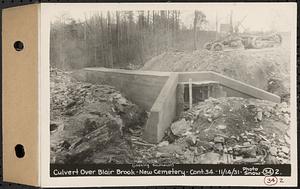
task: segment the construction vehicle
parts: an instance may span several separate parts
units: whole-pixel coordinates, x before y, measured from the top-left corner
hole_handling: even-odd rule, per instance
[[[222,24],[220,29],[223,34],[223,37],[225,32],[226,36],[210,42],[204,44],[204,48],[208,50],[219,51],[221,51],[227,49],[256,49],[269,48],[279,46],[282,42],[282,38],[280,34],[276,33],[266,34],[262,34],[244,33],[240,33],[240,27],[244,29],[245,32],[248,29],[244,27],[242,23],[243,23],[247,16],[248,15],[245,16],[239,21],[234,25],[232,19],[233,21],[233,13],[231,10],[230,16],[230,20],[229,24]],[[218,31],[216,31],[216,38],[218,38]]]
[[[273,34],[263,35],[243,34],[239,34],[233,33],[221,39],[209,42],[204,44],[204,48],[208,50],[219,51],[221,51],[225,49],[256,49],[269,48],[278,46],[282,43],[282,39],[281,35],[277,33]]]

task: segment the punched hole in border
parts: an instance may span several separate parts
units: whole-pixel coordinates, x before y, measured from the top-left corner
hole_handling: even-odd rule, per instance
[[[25,155],[25,150],[23,145],[19,144],[18,143],[15,147],[15,155],[19,158],[23,158]]]
[[[16,51],[22,51],[24,49],[24,45],[23,42],[19,41],[17,41],[14,43],[14,47]]]

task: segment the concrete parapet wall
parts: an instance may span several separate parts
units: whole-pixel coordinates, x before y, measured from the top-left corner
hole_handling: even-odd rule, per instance
[[[190,78],[194,81],[203,81],[207,80],[219,82],[219,84],[225,87],[222,89],[227,92],[227,96],[235,97],[254,98],[265,100],[267,100],[278,103],[281,101],[280,97],[276,95],[263,90],[244,83],[225,76],[214,72],[208,71],[204,71],[206,72],[179,72],[179,82],[187,82]]]
[[[83,70],[85,77],[86,82],[107,84],[115,86],[119,90],[124,94],[126,98],[130,100],[146,110],[149,111],[160,93],[162,88],[169,77],[170,73],[166,72],[141,71],[136,71],[116,69],[96,68],[87,68]]]
[[[145,127],[145,139],[149,141],[150,142],[156,143],[160,141],[163,137],[164,136],[164,132],[171,124],[176,116],[176,94],[178,79],[178,74],[174,73],[171,73],[169,77],[157,98],[151,109],[149,118]]]

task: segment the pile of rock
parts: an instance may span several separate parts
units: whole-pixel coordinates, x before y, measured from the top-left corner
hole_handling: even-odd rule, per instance
[[[102,157],[101,161],[95,156],[110,146],[122,144],[124,149],[127,149],[124,146],[128,142],[124,136],[124,132],[143,126],[147,118],[147,114],[137,106],[123,97],[121,93],[111,86],[105,85],[95,85],[74,80],[67,72],[52,68],[50,74],[50,81],[51,85],[50,90],[51,94],[50,109],[50,114],[51,121],[50,125],[51,141],[51,163],[91,163],[95,160],[99,163],[111,162],[115,161],[108,154],[106,159]],[[133,158],[129,156],[124,157],[122,154],[129,154],[132,152],[119,152],[123,158],[118,158],[118,161],[126,162],[126,158]],[[94,155],[94,158],[88,158]]]
[[[209,99],[200,103],[192,109],[186,112],[183,112],[179,120],[173,123],[165,140],[171,144],[163,146],[167,152],[169,146],[176,145],[181,147],[182,154],[178,154],[183,157],[182,161],[185,163],[211,163],[215,164],[219,163],[242,164],[286,164],[290,162],[290,136],[289,132],[290,124],[290,114],[288,105],[285,103],[278,104],[267,101],[252,99],[232,98]],[[164,140],[161,144],[167,144]],[[175,151],[172,155],[177,156]]]

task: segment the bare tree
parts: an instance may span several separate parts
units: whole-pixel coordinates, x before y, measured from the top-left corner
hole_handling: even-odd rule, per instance
[[[112,39],[112,33],[111,18],[110,11],[108,11],[107,14],[107,29],[108,39],[109,55],[109,65],[112,69],[114,67],[113,62],[113,54]]]
[[[197,29],[198,27],[201,28],[203,24],[207,23],[206,16],[202,11],[195,10],[194,16],[194,20],[193,25],[194,23],[193,27],[194,26],[193,28],[194,32],[194,50],[197,50],[197,33],[198,33]]]

